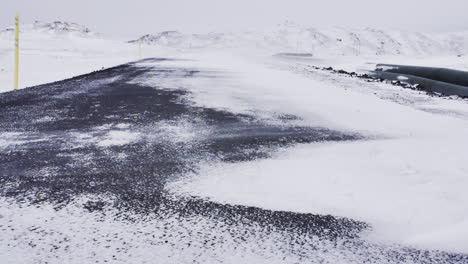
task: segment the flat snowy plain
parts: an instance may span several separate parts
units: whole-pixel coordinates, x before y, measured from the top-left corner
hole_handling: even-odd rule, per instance
[[[225,78],[195,78],[189,79],[140,77],[131,82],[151,86],[183,87],[192,93],[191,102],[197,106],[218,109],[240,114],[251,114],[269,119],[271,113],[284,113],[301,118],[296,123],[304,126],[321,127],[363,135],[367,140],[302,144],[277,150],[271,158],[235,163],[202,163],[196,172],[183,175],[165,187],[175,196],[202,197],[214,202],[258,207],[265,209],[337,216],[365,222],[372,227],[363,234],[365,240],[386,245],[468,254],[468,137],[468,100],[452,97],[435,97],[422,92],[409,90],[383,83],[370,83],[363,80],[315,69],[310,66],[329,66],[362,72],[370,69],[378,62],[437,66],[468,70],[467,58],[447,55],[425,58],[404,56],[320,57],[302,60],[279,58],[253,50],[188,50],[143,45],[143,57],[179,58],[180,60],[141,62],[140,67],[192,68],[225,73]],[[134,245],[119,255],[120,262],[150,263],[158,259],[158,263],[187,263],[199,252],[184,248],[180,257],[175,247],[158,246],[155,253],[146,239],[148,234],[157,234],[166,224],[152,222],[132,225],[88,212],[79,207],[80,199],[57,212],[52,206],[17,205],[5,198],[0,198],[0,222],[3,226],[0,242],[0,257],[8,263],[80,263],[80,258],[103,261],[112,257],[120,246],[125,248],[125,242]],[[20,86],[25,87],[58,80],[139,59],[137,46],[109,40],[63,35],[58,37],[40,33],[24,33]],[[284,263],[274,254],[259,256],[255,250],[248,250],[255,247],[255,241],[247,241],[242,251],[218,248],[220,254],[206,252],[197,258],[197,262],[256,263]],[[0,44],[0,91],[11,91],[13,53],[10,36],[2,36]],[[25,246],[25,241],[32,240],[37,244],[66,240],[72,233],[74,237],[73,252],[52,258],[43,252]],[[329,263],[359,263],[360,259],[343,259],[341,255],[346,253],[325,253],[322,260]],[[109,145],[130,143],[126,133],[115,133],[97,144]],[[201,233],[213,223],[180,223],[173,231],[181,237],[188,227],[198,226]],[[12,134],[1,133],[0,148],[18,143]],[[171,128],[181,141],[190,141],[191,134],[176,126]],[[86,243],[98,236],[110,243],[94,249]],[[266,244],[275,245],[275,237],[269,237]],[[21,231],[32,228],[39,231],[32,234]],[[220,236],[229,238],[229,231],[220,231]],[[302,261],[285,258],[288,264]],[[168,218],[168,222],[179,220]]]

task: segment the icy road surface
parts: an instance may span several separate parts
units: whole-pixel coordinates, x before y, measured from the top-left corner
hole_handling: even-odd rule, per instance
[[[433,176],[448,165],[456,165],[464,159],[462,146],[439,140],[433,145],[423,144],[437,138],[444,125],[454,129],[453,138],[459,140],[467,127],[466,120],[421,111],[360,93],[344,93],[341,87],[328,87],[325,91],[313,86],[319,83],[278,70],[242,67],[242,62],[234,69],[214,63],[165,59],[149,59],[66,80],[0,95],[0,231],[0,258],[8,263],[344,263],[468,263],[468,257],[450,233],[443,233],[454,248],[439,247],[428,238],[429,243],[411,243],[381,234],[380,226],[413,230],[415,223],[403,221],[413,207],[404,205],[398,197],[399,193],[412,206],[433,202],[441,194],[425,187],[428,182],[418,175],[421,157],[431,164],[439,155],[426,154],[404,163],[414,153],[403,151],[408,147],[438,147],[449,160],[429,166],[428,181],[437,184],[443,180]],[[464,164],[446,172],[445,179],[453,189],[448,198],[462,203],[466,197],[461,194],[466,168]],[[454,214],[456,209],[463,211],[465,205],[457,203],[436,213],[444,213],[438,220],[441,225],[461,220],[458,231],[463,232],[464,213]],[[401,189],[402,176],[394,170],[403,163],[407,168],[407,175],[416,186]],[[390,150],[399,153],[389,160],[381,152],[391,145]],[[382,114],[382,110],[406,117],[403,121]],[[408,193],[415,191],[422,195],[415,202]],[[428,221],[418,235],[429,229],[434,222]],[[439,121],[438,126],[428,131],[430,121]],[[393,243],[376,239],[377,234]],[[374,113],[360,112],[373,107]],[[391,214],[400,209],[402,217]],[[341,195],[344,188],[348,189],[347,197]],[[395,199],[389,200],[389,191]],[[367,157],[369,150],[374,159]]]

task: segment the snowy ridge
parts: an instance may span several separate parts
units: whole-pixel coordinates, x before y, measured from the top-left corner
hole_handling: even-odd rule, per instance
[[[360,29],[351,29],[339,27],[329,28],[312,28],[300,26],[291,22],[286,22],[268,30],[237,33],[186,34],[176,31],[167,31],[151,35],[146,35],[136,40],[128,41],[134,43],[140,40],[145,44],[155,45],[178,48],[252,48],[280,52],[297,52],[336,56],[341,55],[369,56],[382,55],[410,55],[414,56],[435,55],[466,55],[468,45],[468,33],[464,32],[454,33],[430,34],[392,30],[384,30],[367,27]]]
[[[87,27],[76,23],[70,22],[61,21],[45,22],[36,21],[32,24],[21,24],[21,31],[26,34],[33,33],[44,34],[54,36],[70,36],[88,38],[94,38],[102,36],[97,33],[92,31]],[[0,30],[0,36],[4,35],[8,36],[14,34],[14,28],[12,27]]]
[[[45,23],[37,21],[33,25],[33,29],[40,32],[46,32],[56,34],[65,34],[69,33],[77,35],[84,37],[96,37],[100,35],[92,31],[87,27],[74,23],[60,21],[56,21],[48,23]]]

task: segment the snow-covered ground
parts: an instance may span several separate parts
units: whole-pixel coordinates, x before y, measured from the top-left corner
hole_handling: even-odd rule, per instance
[[[240,50],[225,46],[219,41],[213,46],[191,42],[180,44],[182,40],[168,48],[169,39],[164,40],[163,45],[143,45],[143,57],[179,57],[187,60],[156,62],[162,65],[184,68],[199,68],[229,73],[229,78],[210,78],[167,80],[174,87],[189,87],[194,104],[241,113],[286,113],[302,117],[301,124],[360,133],[369,139],[355,142],[320,143],[297,146],[279,152],[271,159],[229,164],[203,164],[197,174],[184,176],[178,181],[171,184],[169,190],[177,195],[194,195],[225,203],[255,206],[268,209],[340,216],[363,221],[370,224],[374,230],[367,235],[369,240],[385,243],[468,254],[468,101],[462,99],[432,97],[424,93],[380,83],[369,83],[362,80],[313,69],[311,65],[329,66],[362,72],[373,68],[377,62],[447,67],[464,70],[468,69],[466,58],[456,56],[464,53],[468,44],[467,38],[460,34],[448,34],[431,38],[424,35],[412,35],[392,32],[388,33],[367,29],[358,34],[361,38],[359,45],[329,47],[332,43],[349,41],[329,33],[296,30],[300,39],[291,44],[293,37],[290,33],[295,27],[282,25],[276,32],[260,36],[265,40],[249,50],[245,44]],[[103,39],[100,35],[64,34],[25,27],[22,37],[21,70],[21,88],[58,80],[138,59],[137,45]],[[51,216],[55,224],[67,226],[67,216],[73,217],[75,223],[96,223],[89,215],[47,210],[42,217],[36,208],[15,208],[11,204],[1,207],[0,221],[7,221],[17,228],[29,226],[30,216],[38,214],[38,222],[44,224]],[[13,83],[13,44],[11,31],[0,32],[0,91],[10,91]],[[312,51],[314,58],[300,60],[273,58],[274,52],[291,51],[312,36],[314,42],[322,39],[323,43],[312,49],[296,48],[299,52]],[[84,231],[113,234],[109,229],[122,230],[129,229],[116,223],[101,222],[98,228]],[[22,236],[9,233],[0,246],[0,252]],[[377,37],[365,38],[366,34],[386,38],[385,47],[380,54],[373,52],[382,48],[373,42]],[[155,80],[150,77],[133,81],[157,86],[161,79]],[[79,232],[83,229],[77,225],[57,232]],[[266,43],[276,43],[271,50],[259,52]],[[137,238],[137,234],[129,232],[124,239]],[[352,38],[353,34],[327,31]],[[146,252],[144,247],[132,253],[137,255]],[[22,248],[17,248],[16,258],[25,252]],[[335,50],[336,54],[325,52],[325,48]],[[288,40],[278,40],[282,33]],[[145,241],[134,242],[143,245]]]
[[[21,25],[20,45],[21,49],[20,56],[20,78],[19,87],[23,88],[64,79],[132,61],[140,59],[137,46],[114,40],[108,40],[84,27],[74,24],[62,22],[50,23],[38,23]],[[0,92],[13,90],[14,70],[14,33],[13,29],[0,30]],[[148,47],[145,51],[161,49],[157,47]]]

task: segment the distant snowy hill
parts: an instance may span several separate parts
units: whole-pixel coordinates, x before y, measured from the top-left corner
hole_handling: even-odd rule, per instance
[[[67,36],[87,38],[94,38],[102,36],[97,33],[92,31],[88,28],[84,26],[80,25],[76,23],[62,21],[46,22],[35,21],[33,24],[21,24],[21,32],[26,34],[35,33],[56,36]],[[0,36],[8,36],[13,35],[14,31],[14,27],[10,27],[2,30],[0,30]]]
[[[129,43],[134,43],[140,40],[145,44],[179,48],[252,48],[280,52],[294,52],[311,53],[317,55],[400,55],[422,56],[427,55],[466,55],[468,48],[468,32],[452,33],[437,33],[433,34],[392,30],[384,30],[367,27],[360,29],[350,29],[338,27],[332,28],[306,28],[290,22],[286,22],[270,29],[262,31],[255,31],[236,33],[187,34],[176,31],[169,31],[144,36]]]
[[[73,34],[84,37],[97,37],[101,35],[92,31],[88,28],[79,24],[60,21],[57,21],[49,23],[44,23],[36,21],[33,25],[34,30],[51,33],[60,34]]]

